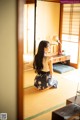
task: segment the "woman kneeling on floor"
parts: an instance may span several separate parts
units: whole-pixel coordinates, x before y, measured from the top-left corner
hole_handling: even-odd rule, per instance
[[[47,41],[44,40],[39,43],[38,51],[34,58],[33,67],[35,70],[35,71],[37,74],[34,81],[34,86],[38,88],[40,90],[45,90],[43,89],[54,87],[52,88],[57,88],[58,81],[54,78],[53,73],[53,67],[52,58],[49,54],[51,49],[50,48],[50,43]]]

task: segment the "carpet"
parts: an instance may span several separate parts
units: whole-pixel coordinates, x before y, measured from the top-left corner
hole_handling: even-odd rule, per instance
[[[24,106],[23,104],[24,108],[24,120],[50,120],[51,118],[51,112],[54,110],[59,108],[60,107],[64,106],[66,103],[66,99],[67,99],[74,96],[75,94],[76,96],[77,81],[71,79],[71,80],[67,78],[66,77],[65,75],[57,74],[53,75],[57,78],[58,82],[58,88],[56,89],[50,89],[42,91],[40,91],[34,88],[36,87],[32,86],[24,89]]]

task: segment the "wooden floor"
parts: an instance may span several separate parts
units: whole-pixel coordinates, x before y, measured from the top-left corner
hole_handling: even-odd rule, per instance
[[[33,87],[34,79],[35,75],[36,75],[34,71],[33,70],[29,71],[26,72],[25,70],[24,75],[24,104],[23,102],[24,109],[23,107],[24,111],[24,119],[27,120],[51,120],[51,115],[52,111],[61,107],[65,105],[66,103],[66,99],[67,99],[75,95],[76,95],[77,86],[80,81],[80,70],[75,69],[75,70],[61,74],[59,74],[55,72],[54,71],[54,75],[57,79],[58,81],[58,88],[56,89],[50,89],[42,92],[35,89],[34,85]]]

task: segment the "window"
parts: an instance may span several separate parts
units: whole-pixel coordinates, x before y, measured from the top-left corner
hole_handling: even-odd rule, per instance
[[[71,63],[77,63],[78,53],[78,44],[79,40],[80,26],[80,4],[63,4],[63,15],[62,30],[62,49],[65,50],[66,54],[70,54],[71,56]]]

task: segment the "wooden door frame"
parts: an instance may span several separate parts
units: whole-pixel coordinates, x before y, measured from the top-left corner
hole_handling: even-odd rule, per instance
[[[17,120],[23,120],[23,14],[24,0],[17,0]]]
[[[17,66],[18,64],[17,69],[17,81],[18,79],[17,84],[17,120],[23,120],[24,119],[23,114],[23,97],[24,99],[23,94],[24,96],[23,91],[23,38],[24,40],[23,35],[23,10],[25,1],[23,0],[17,0]],[[36,27],[35,29],[36,25],[36,5],[35,3],[34,19],[35,17],[34,22],[34,26],[35,24],[34,31],[34,43],[35,41],[35,36],[36,32],[35,34],[36,30]],[[34,0],[35,2],[36,3],[36,1],[37,0]],[[35,49],[34,47],[34,51],[35,53]],[[34,45],[35,47],[35,44]]]

